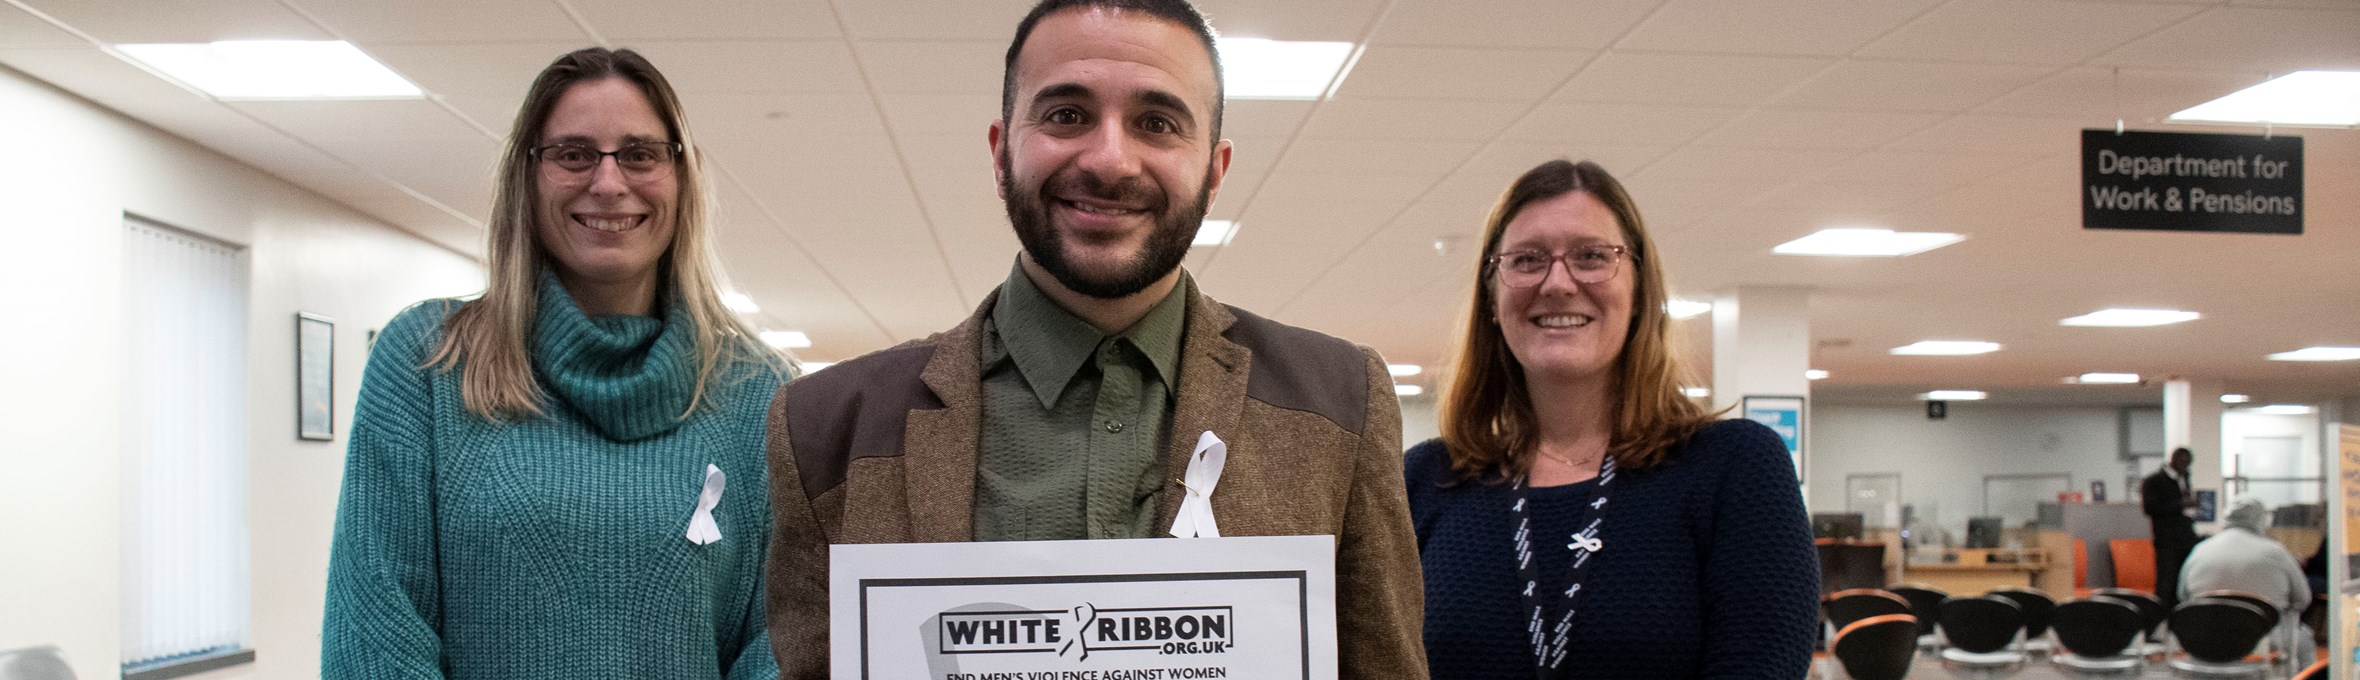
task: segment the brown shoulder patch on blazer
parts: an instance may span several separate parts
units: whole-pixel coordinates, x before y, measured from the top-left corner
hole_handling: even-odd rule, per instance
[[[1280,408],[1309,412],[1325,418],[1354,435],[1362,434],[1367,419],[1368,373],[1366,357],[1350,342],[1317,332],[1282,324],[1233,306],[1224,305],[1237,319],[1222,336],[1252,351],[1247,397]]]
[[[904,425],[908,410],[937,409],[945,406],[919,377],[936,350],[931,343],[915,343],[863,356],[789,382],[782,391],[794,455],[807,497],[814,499],[844,482],[851,459],[866,457],[895,457],[903,453]]]

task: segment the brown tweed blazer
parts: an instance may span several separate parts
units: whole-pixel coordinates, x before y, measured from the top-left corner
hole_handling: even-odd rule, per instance
[[[1184,495],[1180,480],[1199,433],[1211,430],[1229,445],[1226,469],[1211,500],[1222,535],[1335,535],[1341,677],[1349,679],[1427,678],[1422,639],[1423,585],[1403,487],[1399,409],[1384,362],[1374,351],[1325,335],[1277,323],[1195,294],[1190,301],[1169,443],[1163,455],[1166,483],[1155,527],[1168,529]],[[829,671],[828,545],[972,541],[972,504],[981,411],[979,345],[996,292],[966,321],[948,332],[845,362],[789,383],[780,390],[771,407],[767,443],[774,518],[766,578],[768,627],[783,679],[825,678]]]

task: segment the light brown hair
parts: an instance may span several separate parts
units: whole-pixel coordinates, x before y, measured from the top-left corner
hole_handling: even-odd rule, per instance
[[[695,411],[718,375],[736,361],[755,361],[781,371],[788,359],[767,349],[721,300],[721,271],[712,254],[711,186],[703,179],[700,151],[687,130],[680,100],[664,76],[642,57],[629,49],[586,48],[559,57],[540,73],[528,91],[503,150],[488,234],[489,280],[484,294],[460,307],[446,322],[442,339],[427,361],[427,366],[461,372],[462,400],[469,411],[492,422],[542,414],[543,393],[534,377],[528,346],[539,308],[538,283],[549,259],[534,229],[538,191],[536,159],[531,156],[560,97],[573,85],[615,78],[631,83],[644,95],[682,151],[673,170],[680,192],[675,204],[673,240],[659,262],[660,304],[682,303],[694,326],[698,369],[696,388],[682,419]]]
[[[1633,317],[1621,354],[1615,359],[1608,387],[1611,428],[1608,451],[1620,469],[1642,469],[1660,462],[1671,447],[1711,421],[1713,416],[1681,392],[1683,373],[1675,355],[1663,272],[1653,244],[1636,206],[1622,185],[1601,167],[1589,161],[1552,160],[1527,171],[1506,190],[1486,221],[1472,296],[1465,315],[1451,376],[1440,400],[1440,428],[1454,471],[1462,480],[1486,477],[1508,478],[1528,471],[1538,442],[1538,426],[1521,365],[1508,348],[1496,323],[1493,296],[1495,277],[1487,259],[1494,255],[1505,229],[1524,208],[1536,202],[1578,192],[1590,195],[1606,206],[1620,225],[1635,272]]]

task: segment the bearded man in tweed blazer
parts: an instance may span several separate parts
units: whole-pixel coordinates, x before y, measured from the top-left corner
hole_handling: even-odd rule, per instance
[[[1233,145],[1219,136],[1221,83],[1210,28],[1186,0],[1044,0],[1021,24],[1008,54],[1002,117],[988,127],[999,189],[1023,249],[1008,279],[964,322],[945,333],[845,362],[791,382],[772,402],[768,447],[775,518],[766,587],[771,640],[785,678],[824,678],[829,669],[828,546],[837,544],[1122,538],[1166,536],[1185,498],[1182,477],[1201,434],[1210,432],[1227,444],[1226,466],[1209,501],[1220,536],[1335,535],[1340,668],[1344,678],[1424,678],[1422,583],[1402,485],[1399,408],[1384,361],[1373,350],[1216,303],[1179,266],[1228,167]]]

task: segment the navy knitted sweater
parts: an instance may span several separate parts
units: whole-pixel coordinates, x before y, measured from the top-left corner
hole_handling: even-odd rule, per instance
[[[389,323],[372,348],[356,409],[329,567],[320,676],[335,680],[630,678],[768,680],[778,675],[764,625],[761,576],[770,518],[762,443],[766,401],[779,383],[773,369],[741,360],[710,382],[703,403],[684,421],[697,375],[692,322],[677,303],[663,319],[632,316],[586,317],[552,277],[543,277],[536,327],[528,339],[547,414],[492,423],[464,409],[458,373],[424,366],[458,300],[435,300],[411,307]],[[701,546],[686,537],[710,464],[727,476],[714,516],[722,538]]]
[[[1599,536],[1603,543],[1578,599],[1564,678],[1801,678],[1807,674],[1815,635],[1819,579],[1816,551],[1791,460],[1777,435],[1750,420],[1727,420],[1708,425],[1649,470],[1618,470]],[[1440,439],[1408,450],[1404,474],[1425,577],[1425,638],[1432,677],[1451,680],[1530,679],[1535,671],[1517,566],[1509,485],[1493,480],[1456,481]],[[1534,534],[1543,590],[1562,591],[1570,578],[1567,542],[1595,482],[1532,490]],[[1548,598],[1553,621],[1562,598]]]

